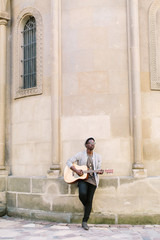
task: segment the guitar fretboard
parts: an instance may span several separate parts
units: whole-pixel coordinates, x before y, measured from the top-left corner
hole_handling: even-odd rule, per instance
[[[96,173],[102,170],[87,170],[82,172],[87,173],[92,173],[96,172]],[[109,173],[113,173],[113,169],[108,169],[104,170],[104,172]]]

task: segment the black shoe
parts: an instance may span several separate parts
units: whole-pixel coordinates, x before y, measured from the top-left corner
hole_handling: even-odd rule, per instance
[[[87,222],[82,222],[82,228],[86,229],[84,230],[89,230],[89,228],[87,224]]]

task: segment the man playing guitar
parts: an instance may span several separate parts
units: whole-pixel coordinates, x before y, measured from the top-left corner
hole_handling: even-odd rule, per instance
[[[94,152],[93,152],[95,145],[95,139],[91,137],[86,140],[85,144],[86,150],[81,152],[79,152],[67,161],[67,166],[74,172],[79,176],[81,176],[84,174],[82,169],[76,169],[76,167],[72,164],[78,161],[78,165],[83,166],[81,165],[85,165],[93,172],[89,173],[88,178],[84,179],[80,179],[78,180],[79,194],[79,198],[82,203],[84,207],[84,216],[82,222],[82,227],[86,230],[90,229],[89,228],[87,224],[87,222],[89,218],[92,207],[92,203],[94,194],[99,182],[99,178],[98,174],[103,174],[104,171],[101,168],[101,159],[100,155]]]

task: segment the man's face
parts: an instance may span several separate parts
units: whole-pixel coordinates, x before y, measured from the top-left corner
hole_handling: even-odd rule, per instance
[[[95,141],[93,140],[89,140],[87,144],[86,143],[86,148],[90,150],[93,150],[95,146]]]

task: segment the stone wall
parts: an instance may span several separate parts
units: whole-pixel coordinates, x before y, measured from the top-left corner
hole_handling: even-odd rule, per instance
[[[112,224],[117,223],[145,224],[149,223],[160,224],[160,213],[159,208],[160,194],[159,190],[160,178],[151,178],[137,179],[130,177],[115,177],[103,178],[100,179],[100,184],[95,194],[93,205],[93,210],[90,219],[90,223],[108,223]],[[33,177],[31,178],[8,177],[7,204],[7,214],[10,216],[14,216],[32,218],[49,220],[50,221],[71,223],[74,222],[80,223],[82,219],[83,209],[78,197],[78,193],[76,185],[65,184],[63,178],[53,179]]]
[[[160,110],[159,106],[160,96],[160,92],[151,90],[151,77],[153,73],[158,75],[158,73],[154,72],[152,68],[155,58],[159,59],[159,57],[154,56],[154,48],[158,55],[159,51],[158,46],[150,40],[155,37],[154,36],[155,33],[150,26],[150,25],[154,26],[159,23],[159,19],[160,13],[159,11],[160,7],[159,1],[153,0],[146,1],[140,0],[139,3],[140,28],[140,51],[141,59],[140,57],[141,73],[141,81],[142,111],[143,145],[143,153],[144,163],[147,170],[149,176],[160,176],[160,134],[159,136],[160,130]],[[156,26],[157,40],[160,35]],[[155,12],[149,10],[156,4],[155,8]],[[150,21],[151,17],[154,18],[155,16],[155,23]],[[159,70],[156,71],[159,72]]]
[[[12,164],[11,173],[17,176],[30,176],[45,175],[50,168],[52,155],[51,154],[52,129],[51,114],[51,88],[52,70],[52,57],[49,53],[53,52],[52,45],[52,27],[51,1],[48,0],[44,3],[38,3],[31,1],[24,1],[21,3],[15,0],[12,3],[12,33],[11,37],[12,61],[13,65],[11,75],[13,86],[10,90],[12,94],[11,98],[8,102],[8,109],[11,108],[10,125],[10,135],[8,136],[9,146],[8,147],[11,152],[11,159],[8,160],[10,166]],[[20,86],[22,71],[22,66],[20,63],[22,56],[21,45],[23,45],[23,37],[21,32],[24,27],[24,23],[28,15],[34,16],[37,24],[37,28],[36,32],[38,41],[37,42],[37,83],[41,86],[42,90],[39,95],[32,92],[33,97],[29,95],[30,90],[26,89],[25,95],[17,96],[17,92],[22,90]]]
[[[7,179],[5,176],[0,176],[0,216],[3,216],[6,212],[6,204],[7,206],[6,199]]]
[[[82,207],[79,201],[76,186],[65,184],[62,176],[66,160],[82,148],[86,138],[92,136],[96,138],[96,151],[102,155],[102,168],[114,168],[113,177],[101,177],[100,186],[96,193],[90,221],[94,223],[159,223],[159,208],[160,194],[159,190],[160,176],[160,110],[159,106],[160,98],[159,91],[153,91],[150,87],[150,50],[149,37],[152,33],[149,28],[149,17],[151,4],[155,4],[157,16],[156,24],[160,22],[159,0],[138,1],[114,0],[80,0],[44,1],[26,1],[12,0],[12,24],[8,25],[8,44],[11,50],[8,54],[8,60],[7,67],[10,71],[7,76],[7,103],[5,108],[7,116],[6,127],[6,164],[12,176],[6,177],[0,174],[0,215],[5,214],[6,209],[9,216],[19,216],[65,222],[80,222],[82,217]],[[17,72],[21,57],[19,53],[21,46],[21,26],[26,14],[33,14],[37,20],[38,37],[41,53],[37,59],[42,67],[39,72],[42,82],[42,91],[39,95],[16,97],[16,88],[20,81],[21,71]],[[132,177],[133,163],[145,168],[146,178],[138,179]],[[56,179],[46,178],[48,170],[52,170],[51,165],[58,165],[62,174]],[[0,169],[4,169],[4,159],[0,163]],[[160,32],[156,33],[160,39]],[[140,151],[135,150],[138,145]],[[140,172],[144,171],[136,169]]]

